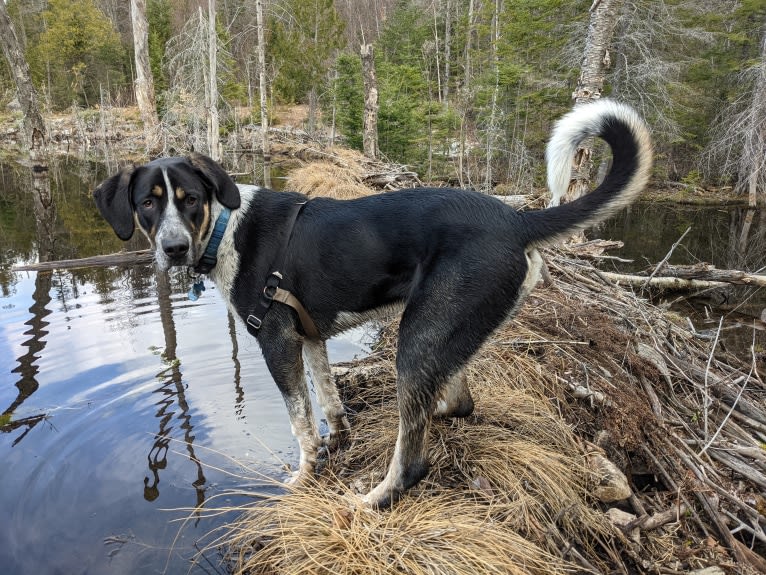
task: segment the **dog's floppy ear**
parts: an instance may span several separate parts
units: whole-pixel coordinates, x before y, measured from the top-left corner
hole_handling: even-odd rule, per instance
[[[239,208],[241,203],[239,190],[233,180],[217,162],[206,156],[197,153],[193,153],[187,158],[194,168],[205,180],[213,189],[219,202],[224,206],[230,209],[234,209]]]
[[[135,166],[131,165],[122,169],[115,175],[102,182],[93,192],[94,199],[101,214],[113,228],[118,237],[124,241],[131,238],[135,227],[133,210],[131,202],[131,183],[135,170]]]

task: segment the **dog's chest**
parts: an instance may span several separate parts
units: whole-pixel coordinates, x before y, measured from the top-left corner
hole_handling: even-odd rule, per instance
[[[240,256],[235,246],[235,241],[237,230],[241,224],[258,189],[256,186],[239,186],[241,195],[241,207],[232,213],[225,233],[219,245],[216,265],[210,273],[210,278],[215,284],[230,312],[237,316],[232,297],[232,289],[239,274],[241,265]]]

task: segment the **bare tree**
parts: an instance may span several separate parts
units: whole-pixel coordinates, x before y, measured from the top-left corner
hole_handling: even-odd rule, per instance
[[[590,10],[590,20],[578,83],[573,96],[575,106],[601,98],[606,73],[611,64],[610,48],[624,0],[594,0]],[[586,141],[579,147],[574,159],[574,174],[564,198],[565,203],[571,201],[581,196],[589,189],[592,166],[592,141]]]
[[[145,143],[148,149],[153,150],[158,144],[158,137],[159,121],[156,109],[154,83],[149,60],[148,39],[148,24],[146,14],[146,0],[130,0],[130,4],[133,33],[134,53],[136,69],[135,95],[143,123]]]
[[[766,192],[766,21],[761,30],[760,47],[760,57],[755,64],[743,72],[741,80],[751,87],[721,115],[720,122],[722,129],[714,138],[707,156],[722,161],[722,174],[736,179],[736,191],[748,194],[748,201],[751,208],[756,205],[760,193]]]
[[[185,24],[180,34],[168,40],[166,51],[166,65],[170,87],[165,93],[166,106],[163,116],[163,131],[168,132],[176,142],[185,142],[185,147],[190,150],[205,151],[212,157],[219,158],[221,153],[218,126],[221,110],[217,84],[228,72],[226,65],[232,61],[227,50],[215,33],[215,15],[211,29],[210,4],[215,4],[210,0],[207,17],[200,6],[197,10],[196,15]]]
[[[47,143],[47,130],[39,108],[37,94],[32,82],[29,68],[13,24],[8,14],[5,2],[0,2],[0,43],[10,68],[16,87],[17,97],[23,113],[23,121],[25,144],[33,153],[40,151]]]
[[[266,48],[265,41],[265,26],[264,19],[263,0],[255,0],[256,12],[257,51],[259,82],[260,109],[261,121],[262,149],[264,164],[264,184],[267,188],[271,186],[270,169],[270,151],[268,129],[269,131],[269,123],[267,103],[267,84],[265,52]]]
[[[449,97],[450,70],[452,30],[452,0],[446,0],[445,13],[445,25],[444,48],[444,70],[442,84],[442,91],[441,98],[446,103]]]
[[[366,156],[373,159],[377,158],[378,154],[378,136],[377,125],[378,103],[378,92],[374,61],[373,44],[362,44],[360,48],[364,89],[363,141],[363,151]]]
[[[208,48],[207,52],[208,72],[206,86],[207,128],[208,148],[210,157],[217,161],[221,159],[221,152],[219,128],[218,96],[217,55],[218,45],[216,27],[216,0],[208,0]]]
[[[493,184],[492,169],[492,158],[494,153],[495,145],[499,137],[500,127],[500,114],[498,106],[498,99],[500,88],[500,76],[498,46],[500,39],[500,22],[501,0],[495,0],[492,22],[492,37],[491,50],[492,66],[494,81],[489,118],[486,133],[486,155],[485,178],[485,189],[487,193],[491,193]]]
[[[379,35],[381,30],[381,23],[394,8],[397,0],[336,0],[336,10],[346,22],[346,32],[349,46],[359,46],[362,69],[364,92],[363,133],[363,151],[369,158],[376,158],[378,154],[378,139],[377,124],[379,101],[373,49],[372,44]]]
[[[381,25],[389,14],[393,12],[398,0],[335,0],[335,6],[338,13],[346,24],[345,28],[349,46],[353,47],[372,42],[380,35]]]
[[[739,167],[740,182],[746,182],[750,206],[756,206],[758,189],[766,190],[766,21],[761,32],[761,54],[760,61],[753,67],[754,85],[749,113],[746,114],[746,125],[744,148]]]

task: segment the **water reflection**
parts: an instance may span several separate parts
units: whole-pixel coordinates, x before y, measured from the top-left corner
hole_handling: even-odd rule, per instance
[[[243,412],[245,403],[244,400],[244,390],[241,383],[241,363],[239,359],[239,347],[236,334],[236,326],[235,319],[229,310],[227,310],[227,317],[228,329],[232,345],[232,359],[234,366],[234,383],[236,396],[235,407],[235,415],[238,420],[244,420],[245,416]]]
[[[608,221],[599,230],[589,233],[590,237],[622,240],[626,245],[613,255],[633,261],[629,263],[612,261],[603,263],[603,267],[613,267],[620,271],[652,271],[688,228],[689,231],[670,256],[669,263],[679,265],[691,265],[703,262],[712,264],[720,269],[729,269],[760,273],[766,268],[766,210],[733,206],[693,206],[672,204],[638,203]],[[723,347],[749,361],[754,337],[757,349],[766,345],[766,294],[763,289],[746,286],[728,285],[721,288],[709,289],[696,293],[685,292],[662,295],[660,302],[693,321],[699,333],[717,329],[720,315],[724,315]]]
[[[605,223],[598,230],[588,233],[589,237],[601,237],[605,239],[621,239],[626,244],[616,255],[633,260],[633,264],[617,265],[624,270],[640,270],[657,264],[687,229],[692,228],[681,244],[672,254],[670,264],[693,264],[701,262],[709,262],[721,269],[740,269],[750,271],[762,269],[766,264],[766,210],[740,207],[708,206],[693,206],[672,204],[640,203],[634,205]]]
[[[159,472],[167,467],[167,456],[173,428],[171,424],[174,417],[182,422],[180,427],[184,432],[183,440],[189,455],[189,460],[195,464],[197,469],[197,477],[192,483],[196,493],[196,507],[201,509],[205,500],[205,487],[206,481],[202,465],[194,450],[194,440],[192,420],[185,392],[180,369],[181,363],[176,354],[177,338],[172,307],[170,282],[168,272],[158,272],[157,277],[157,292],[161,321],[165,342],[165,349],[161,357],[167,367],[156,376],[163,384],[154,392],[163,396],[157,404],[159,408],[155,417],[160,418],[160,426],[148,456],[148,463],[152,478],[144,477],[144,498],[148,501],[152,501],[159,497]],[[172,408],[175,402],[181,411],[177,416]]]
[[[51,300],[51,273],[38,273],[35,279],[35,287],[32,297],[33,302],[28,310],[32,317],[23,324],[29,328],[23,336],[31,336],[21,344],[28,351],[16,359],[17,365],[10,372],[20,376],[15,385],[18,389],[18,395],[2,413],[0,431],[10,432],[20,428],[25,430],[12,442],[15,447],[47,414],[42,413],[14,420],[11,419],[17,409],[40,387],[37,378],[39,367],[37,363],[46,344],[47,328],[49,324],[45,319],[51,312],[47,307]],[[56,210],[52,195],[47,165],[37,165],[27,173],[27,187],[34,215],[39,261],[43,262],[50,261],[54,256]]]
[[[4,425],[0,426],[0,430],[4,432],[10,432],[21,427],[25,428],[24,432],[13,441],[14,446],[26,436],[29,431],[46,417],[44,413],[13,420],[11,418],[22,403],[38,390],[39,386],[37,379],[39,368],[37,363],[46,344],[47,328],[49,324],[45,319],[51,312],[47,307],[50,302],[51,278],[51,273],[38,273],[35,280],[35,287],[32,297],[34,302],[28,310],[33,316],[23,324],[30,327],[23,335],[32,337],[20,344],[27,349],[26,353],[16,359],[17,365],[10,371],[20,376],[15,385],[18,389],[18,395],[3,412],[3,421],[10,420]]]
[[[90,191],[105,175],[103,166],[70,162],[39,172],[37,180],[28,168],[0,164],[0,406],[0,467],[3,471],[0,512],[7,525],[0,532],[0,571],[20,575],[49,572],[52,564],[61,572],[118,573],[155,572],[168,562],[168,548],[174,549],[168,572],[197,572],[187,564],[195,541],[222,524],[226,518],[196,516],[179,538],[177,519],[187,519],[190,506],[201,507],[212,494],[234,506],[241,499],[221,493],[242,488],[242,465],[277,479],[282,477],[282,459],[297,459],[282,399],[267,371],[256,343],[228,313],[215,293],[192,305],[183,299],[185,278],[179,275],[157,277],[149,267],[88,268],[69,271],[17,273],[10,270],[16,264],[90,256],[146,247],[140,233],[126,246],[117,239],[94,207]],[[351,344],[338,353],[337,360],[349,359],[362,350]],[[105,540],[133,542],[118,549],[104,547]]]

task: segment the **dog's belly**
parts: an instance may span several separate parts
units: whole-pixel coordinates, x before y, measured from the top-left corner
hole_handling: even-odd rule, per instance
[[[400,315],[404,307],[404,302],[396,302],[361,312],[354,312],[342,311],[337,314],[333,321],[332,328],[334,334],[340,333],[370,321],[388,319]]]

